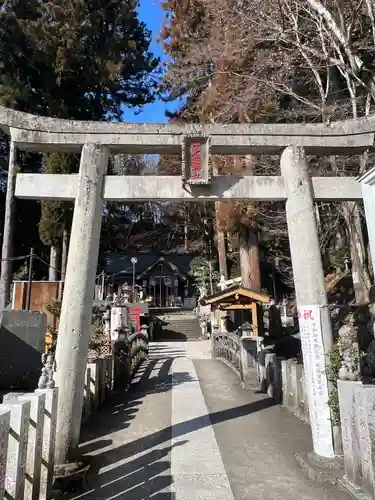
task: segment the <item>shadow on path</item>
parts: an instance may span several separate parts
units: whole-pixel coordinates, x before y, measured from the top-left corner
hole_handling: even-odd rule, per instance
[[[163,328],[162,332],[155,336],[155,341],[158,342],[158,341],[163,342],[186,342],[187,340],[187,336],[183,333],[174,331],[174,330],[166,328]]]
[[[110,433],[126,433],[133,420],[144,418],[146,410],[141,410],[149,395],[167,393],[174,386],[196,381],[186,372],[170,374],[172,359],[150,361],[141,367],[142,376],[139,382],[132,385],[128,392],[113,396],[108,404],[83,429],[83,441],[80,448],[82,454],[94,454],[94,468],[101,473],[97,476],[90,475],[88,483],[88,491],[70,498],[113,499],[139,500],[149,498],[163,500],[171,500],[175,497],[171,491],[172,482],[170,458],[172,430],[174,438],[181,437],[199,429],[224,421],[233,420],[270,407],[275,405],[274,400],[266,398],[258,401],[195,418],[148,434],[132,441],[118,446],[118,435],[115,444]],[[184,446],[188,441],[182,440],[172,446]],[[152,418],[158,418],[156,413]]]

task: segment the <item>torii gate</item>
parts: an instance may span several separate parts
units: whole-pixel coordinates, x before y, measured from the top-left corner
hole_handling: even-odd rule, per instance
[[[334,449],[328,402],[328,385],[325,370],[325,355],[331,348],[332,334],[314,211],[314,200],[362,200],[360,184],[354,178],[322,177],[310,178],[305,155],[352,154],[374,148],[375,117],[334,123],[328,126],[321,124],[182,125],[176,124],[132,124],[72,121],[35,116],[0,107],[0,125],[11,137],[10,166],[14,165],[15,148],[40,152],[51,151],[81,152],[80,172],[75,175],[17,174],[15,194],[19,198],[75,200],[75,204],[60,325],[56,357],[57,366],[56,381],[59,391],[56,462],[61,464],[78,445],[84,388],[84,377],[90,331],[90,321],[99,247],[103,200],[131,201],[160,200],[172,201],[235,200],[285,200],[297,303],[299,312],[305,372],[307,382],[314,452],[323,457],[334,457]],[[108,153],[161,154],[182,154],[183,179],[173,176],[136,177],[132,176],[117,177],[106,176]],[[281,153],[281,176],[211,176],[210,154],[234,155]],[[367,196],[366,211],[375,209],[374,198]],[[370,242],[374,243],[375,228],[370,224]]]

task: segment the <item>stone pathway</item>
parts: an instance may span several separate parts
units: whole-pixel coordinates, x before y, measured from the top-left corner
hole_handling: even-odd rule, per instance
[[[85,493],[69,497],[73,499],[180,500],[296,500],[343,500],[348,498],[334,487],[316,485],[304,477],[294,457],[295,451],[306,451],[312,449],[308,427],[264,395],[255,394],[240,387],[236,375],[225,365],[219,361],[209,359],[209,343],[205,341],[159,343],[152,344],[149,363],[143,365],[128,394],[118,395],[84,427],[81,451],[94,456],[99,473],[90,477]]]

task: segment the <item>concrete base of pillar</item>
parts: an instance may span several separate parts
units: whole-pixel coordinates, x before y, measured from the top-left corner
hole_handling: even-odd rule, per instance
[[[344,466],[343,459],[336,457],[334,459],[330,459],[318,456],[313,452],[306,452],[302,453],[297,453],[296,458],[302,468],[303,472],[310,480],[315,481],[321,484],[328,483],[337,484],[344,476]]]
[[[366,493],[360,488],[355,487],[351,484],[343,477],[342,479],[338,479],[338,485],[341,490],[348,494],[352,499],[357,500],[373,500],[373,497],[372,497]]]

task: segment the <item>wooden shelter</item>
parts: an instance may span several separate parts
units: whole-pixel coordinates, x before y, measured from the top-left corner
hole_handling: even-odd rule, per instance
[[[203,297],[200,301],[200,304],[204,306],[209,305],[214,309],[218,309],[222,311],[238,311],[251,310],[251,319],[254,335],[255,336],[259,335],[260,320],[264,314],[260,305],[269,303],[269,297],[266,295],[252,290],[236,284],[228,288],[219,291],[211,295]]]

